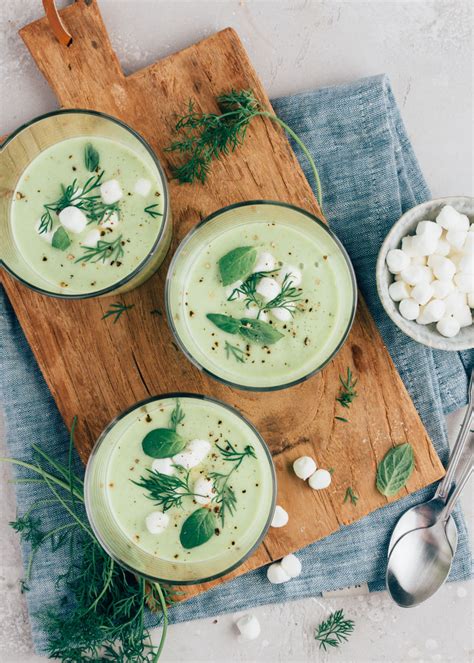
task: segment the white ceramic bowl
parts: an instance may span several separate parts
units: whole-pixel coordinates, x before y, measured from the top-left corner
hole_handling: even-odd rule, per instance
[[[383,243],[379,252],[376,268],[376,280],[379,297],[386,312],[395,324],[408,336],[425,345],[433,348],[450,351],[456,351],[474,348],[474,325],[462,328],[458,335],[451,338],[443,337],[436,329],[435,324],[421,325],[403,318],[399,312],[398,303],[392,300],[388,291],[390,284],[394,281],[394,277],[389,271],[386,264],[387,252],[400,247],[402,238],[407,235],[413,235],[419,220],[435,220],[442,207],[448,204],[460,212],[467,215],[472,223],[474,222],[474,197],[445,197],[423,203],[407,211],[393,226]]]

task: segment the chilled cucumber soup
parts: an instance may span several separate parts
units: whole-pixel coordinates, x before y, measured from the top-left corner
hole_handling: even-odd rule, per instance
[[[178,401],[174,398],[153,401],[130,412],[115,425],[101,443],[88,471],[92,481],[88,508],[100,537],[113,549],[118,539],[125,540],[124,553],[114,553],[131,566],[146,574],[185,580],[193,577],[193,563],[208,562],[202,577],[209,577],[228,568],[252,548],[267,525],[273,508],[273,471],[271,461],[254,430],[234,411],[215,402],[200,398],[182,397]],[[167,453],[153,432],[169,428],[177,406],[182,414],[181,421],[176,427],[176,433],[185,445],[182,451],[172,457],[157,459],[148,454]],[[172,479],[184,481],[187,488],[177,486],[178,492],[185,493],[179,504],[161,502],[163,476],[165,482],[170,479],[170,473]],[[197,511],[207,522],[208,531],[205,540],[200,539],[203,524],[186,520]],[[222,507],[221,495],[223,487],[233,492],[232,506]],[[153,571],[154,563],[150,557],[169,563],[167,571]],[[149,433],[158,444],[150,449],[143,443]],[[183,526],[188,522],[187,538],[183,538]],[[140,561],[143,552],[148,562]],[[171,489],[173,500],[177,492]],[[151,483],[142,486],[144,479]],[[187,572],[178,570],[184,565]]]
[[[163,209],[163,192],[157,178],[139,156],[123,144],[99,137],[81,137],[68,139],[53,145],[42,152],[28,165],[17,184],[12,203],[11,220],[15,242],[24,259],[38,275],[66,294],[90,293],[112,286],[135,270],[150,252],[161,229]],[[87,162],[85,155],[89,145],[94,149]]]
[[[170,316],[180,342],[195,361],[216,376],[240,386],[262,388],[286,385],[303,378],[324,364],[340,346],[352,322],[355,298],[355,288],[348,262],[334,239],[318,223],[300,214],[285,218],[286,208],[267,206],[258,214],[252,214],[252,207],[242,208],[239,218],[216,218],[204,224],[191,235],[176,258],[169,277],[168,304]],[[224,257],[228,258],[239,247],[256,250],[256,261],[249,276],[224,287],[219,261]],[[258,313],[258,319],[277,332],[277,338],[267,335],[268,327],[252,329]],[[235,320],[242,321],[243,333],[231,328]],[[225,319],[215,315],[233,317],[229,328]],[[229,258],[227,264],[238,268],[239,264]],[[265,272],[261,278],[254,274]]]

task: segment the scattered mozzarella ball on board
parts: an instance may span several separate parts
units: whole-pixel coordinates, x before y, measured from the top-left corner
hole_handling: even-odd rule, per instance
[[[123,193],[119,182],[115,179],[111,179],[101,184],[100,189],[100,193],[102,200],[105,204],[112,204],[119,201],[123,197]]]
[[[288,514],[285,509],[279,505],[275,506],[275,510],[271,524],[271,527],[277,528],[285,526],[288,522],[289,518]]]
[[[87,217],[80,209],[74,206],[68,206],[59,212],[59,220],[65,229],[76,234],[81,233],[85,228],[87,224]]]
[[[139,178],[135,183],[134,188],[134,192],[144,197],[148,196],[150,192],[153,183],[149,180],[144,178]]]
[[[307,456],[303,456],[296,459],[293,463],[293,469],[297,477],[303,480],[308,479],[317,469],[317,465],[313,458]]]
[[[152,466],[152,471],[156,472],[170,476],[174,474],[175,472],[174,462],[172,458],[158,458],[153,461]]]
[[[165,530],[169,523],[169,515],[160,511],[156,511],[150,513],[145,520],[147,530],[152,534],[161,534]]]
[[[464,327],[470,326],[473,322],[471,309],[474,303],[474,224],[470,224],[468,216],[460,213],[450,205],[445,205],[440,211],[435,221],[423,220],[417,224],[414,235],[408,235],[402,238],[400,247],[388,251],[386,258],[387,270],[394,275],[394,279],[387,289],[392,300],[399,303],[399,312],[402,317],[422,325],[435,324],[438,332],[447,337],[455,336]]]
[[[282,568],[290,577],[290,578],[294,578],[300,575],[302,570],[302,565],[300,560],[293,554],[289,554],[283,558],[280,563]]]
[[[330,485],[331,481],[331,475],[329,471],[324,469],[319,469],[309,478],[308,482],[311,488],[317,490],[325,489]]]
[[[268,271],[272,271],[275,269],[276,261],[273,255],[268,252],[262,252],[258,257],[255,265],[253,269],[253,273],[260,272]]]
[[[263,277],[258,283],[256,287],[256,291],[265,301],[269,301],[274,299],[281,291],[281,286],[276,279],[269,277]]]
[[[281,584],[289,581],[291,578],[285,571],[279,561],[270,565],[267,569],[267,577],[269,581],[273,584]]]
[[[258,638],[261,632],[260,624],[257,618],[254,615],[248,614],[241,617],[237,620],[236,625],[240,633],[244,639],[249,640],[254,640]]]
[[[195,481],[193,486],[194,500],[199,504],[208,504],[215,497],[216,493],[214,487],[214,482],[210,479],[205,478],[201,477]]]

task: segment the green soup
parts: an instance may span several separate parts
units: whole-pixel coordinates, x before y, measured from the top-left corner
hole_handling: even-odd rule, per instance
[[[321,367],[334,355],[347,335],[354,315],[356,294],[352,268],[341,246],[322,224],[300,210],[275,204],[263,204],[237,206],[216,214],[189,235],[178,250],[168,274],[167,305],[170,322],[182,347],[192,360],[215,376],[238,386],[263,389],[287,386],[302,379]],[[264,277],[278,282],[281,291],[262,297],[253,283],[249,296],[248,277],[229,286],[224,287],[219,261],[240,247],[255,249],[257,260],[252,272],[261,268],[265,271]],[[259,339],[248,317],[254,318],[258,308],[254,300],[262,307],[259,318],[270,331],[270,339]],[[225,324],[229,317],[234,321],[245,320],[243,330],[235,331],[235,323]],[[271,255],[272,263],[257,267],[262,256]]]
[[[246,557],[260,539],[266,528],[273,511],[275,488],[273,466],[267,450],[257,433],[236,411],[217,402],[199,397],[184,396],[180,398],[165,398],[153,400],[130,411],[107,430],[92,455],[87,469],[86,488],[88,514],[100,540],[113,556],[143,574],[176,582],[193,582],[218,575],[235,566]],[[181,453],[158,461],[167,464],[168,475],[162,465],[158,470],[144,440],[163,429],[172,430],[173,415],[178,409],[184,415],[174,432],[185,446]],[[206,453],[193,457],[189,450],[196,440],[204,445]],[[157,514],[163,526],[157,531],[149,528],[149,517],[155,518]],[[203,541],[201,532],[203,519],[207,530]],[[204,495],[199,486],[208,483],[208,490]],[[159,453],[166,448],[158,445],[152,452]]]
[[[25,169],[16,185],[11,208],[11,222],[15,245],[25,261],[44,282],[50,283],[53,289],[67,295],[97,292],[117,284],[134,272],[152,252],[162,229],[164,197],[162,187],[156,176],[140,156],[122,143],[100,137],[77,137],[58,142],[40,153]],[[120,199],[107,203],[110,198],[104,196],[102,185],[108,186],[111,182],[119,189]],[[78,218],[78,225],[72,229],[62,213],[63,208],[75,208],[73,212]],[[87,161],[86,154],[91,145],[94,150]]]

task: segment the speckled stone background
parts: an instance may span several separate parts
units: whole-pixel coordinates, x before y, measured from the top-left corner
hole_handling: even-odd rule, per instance
[[[433,195],[473,195],[472,54],[472,3],[468,1],[389,1],[219,0],[101,0],[101,8],[115,49],[126,72],[130,72],[230,24],[237,29],[271,97],[387,72],[390,77],[412,141]],[[429,602],[414,610],[397,609],[385,593],[306,600],[255,609],[263,630],[259,640],[242,643],[234,626],[237,614],[171,627],[163,661],[179,663],[304,663],[329,660],[341,663],[376,663],[444,662],[467,663],[473,660],[473,593],[471,583],[448,584]],[[42,14],[40,0],[6,0],[0,4],[0,134],[56,106],[55,100],[16,33],[18,28]],[[0,466],[0,662],[5,663],[32,663],[46,660],[33,654],[26,607],[17,587],[22,570],[17,540],[6,524],[16,513],[9,468]],[[326,655],[319,651],[313,637],[314,627],[333,609],[341,608],[357,623],[355,632],[345,646]],[[464,501],[467,518],[472,526],[472,486],[468,488]],[[448,418],[451,439],[457,434],[461,412]]]

